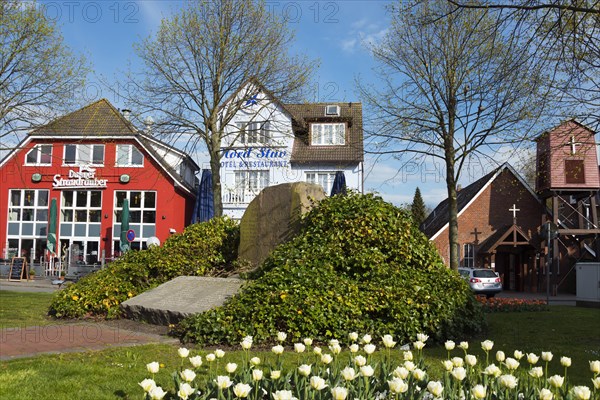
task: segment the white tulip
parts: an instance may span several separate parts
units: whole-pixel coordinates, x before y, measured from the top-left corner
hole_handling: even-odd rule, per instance
[[[187,400],[189,396],[191,396],[195,391],[195,389],[191,387],[191,385],[185,382],[181,384],[177,393],[178,397],[182,399],[183,400]]]
[[[387,334],[382,337],[382,341],[385,347],[388,348],[392,348],[395,346],[397,342],[394,341],[392,336],[388,334]]]
[[[281,355],[284,351],[284,350],[283,346],[279,345],[277,345],[272,347],[272,352],[277,355]]]
[[[600,376],[598,376],[592,379],[592,381],[593,385],[595,389],[600,390]]]
[[[270,373],[270,378],[273,380],[278,380],[281,376],[281,371],[279,370],[272,370]]]
[[[442,396],[443,391],[443,386],[441,382],[439,381],[430,381],[427,386],[427,390],[434,396],[437,398]]]
[[[329,347],[330,351],[335,355],[340,354],[342,349],[340,345],[336,343],[329,345]]]
[[[297,353],[303,353],[305,351],[306,347],[303,343],[295,343],[294,346],[294,351]]]
[[[150,396],[151,400],[161,400],[167,394],[160,386],[156,386],[149,391],[148,394]]]
[[[560,361],[562,366],[566,367],[570,367],[572,362],[571,358],[564,356],[560,358]]]
[[[418,341],[423,342],[423,343],[427,341],[429,337],[429,336],[422,333],[418,333],[416,336]]]
[[[236,363],[227,363],[225,367],[226,372],[227,372],[230,374],[234,373],[237,369],[237,367],[238,367]]]
[[[263,371],[259,369],[253,369],[252,372],[252,379],[255,381],[259,381],[263,379]]]
[[[373,376],[374,372],[374,371],[373,367],[369,365],[365,365],[365,366],[360,367],[360,374],[365,377],[369,377]]]
[[[505,364],[509,370],[515,370],[519,367],[520,363],[515,359],[510,357],[506,359]]]
[[[413,353],[410,351],[404,351],[403,354],[403,359],[406,361],[412,361],[414,360]]]
[[[408,371],[412,371],[414,370],[416,366],[415,365],[412,361],[405,361],[403,364],[403,365]]]
[[[451,360],[443,360],[442,363],[444,367],[445,370],[449,372],[454,368],[454,366]]]
[[[486,367],[483,373],[489,376],[497,377],[500,376],[501,372],[500,368],[498,368],[495,364],[491,364],[487,367]]]
[[[519,351],[520,350],[515,350],[513,354],[515,359],[519,360],[524,356],[523,352]]]
[[[147,371],[152,374],[154,374],[158,373],[160,368],[160,364],[157,362],[152,362],[147,364],[146,365]]]
[[[397,377],[395,377],[390,381],[388,381],[388,385],[390,389],[390,391],[396,394],[403,393],[407,391],[408,389],[408,384],[406,383],[401,379]]]
[[[505,354],[503,351],[497,351],[496,354],[496,360],[501,363],[502,362],[506,359]]]
[[[359,367],[365,366],[367,361],[365,357],[361,355],[359,355],[354,358],[354,363]]]
[[[245,398],[249,395],[252,388],[249,384],[239,383],[233,387],[233,391],[235,395],[239,398]]]
[[[287,336],[288,335],[284,332],[278,332],[277,335],[277,341],[282,342],[284,342],[286,340]]]
[[[364,346],[363,349],[367,355],[374,353],[376,346],[372,344],[369,343]]]
[[[198,355],[197,356],[191,357],[189,359],[190,362],[194,368],[197,368],[201,366],[202,364],[202,357]]]
[[[144,379],[143,381],[138,384],[142,387],[145,392],[150,392],[156,385],[155,381],[152,379]]]
[[[218,358],[223,358],[225,356],[225,352],[224,351],[220,349],[216,349],[214,353],[217,359]]]
[[[541,354],[542,360],[546,362],[550,362],[552,360],[553,356],[554,355],[550,352],[542,352]]]
[[[501,375],[499,378],[500,384],[505,387],[509,389],[513,389],[517,386],[518,380],[515,376],[508,374],[504,375]]]
[[[537,363],[539,359],[539,357],[533,353],[528,353],[527,355],[527,359],[529,363],[533,365]]]
[[[348,390],[346,388],[340,387],[336,387],[331,389],[331,393],[333,398],[333,400],[345,400],[348,394]]]
[[[417,341],[413,343],[413,347],[418,350],[422,350],[424,348],[425,344],[425,343],[421,341]]]
[[[426,375],[425,371],[422,370],[418,368],[417,368],[412,371],[412,373],[413,377],[419,381],[423,381],[425,379]]]
[[[600,374],[600,360],[596,360],[594,361],[589,361],[590,369],[591,372],[595,374]]]
[[[352,332],[347,336],[349,336],[349,340],[353,342],[356,342],[358,339],[358,333],[356,332]]]
[[[180,374],[181,379],[182,379],[186,382],[191,382],[195,379],[196,375],[197,374],[193,371],[189,369],[186,369],[180,372]]]
[[[410,372],[409,370],[404,367],[400,366],[393,371],[393,376],[402,379],[406,379],[408,376]]]
[[[367,334],[365,334],[362,339],[362,342],[366,344],[369,344],[370,343],[372,339],[371,335]]]
[[[352,353],[356,353],[358,352],[360,348],[358,344],[355,343],[349,346],[349,348],[350,352]]]
[[[261,361],[262,360],[258,357],[252,357],[250,360],[250,364],[254,366],[256,366],[260,365]]]
[[[326,381],[322,378],[318,376],[312,376],[310,379],[310,384],[312,388],[318,391],[320,391],[324,389],[328,386],[326,383]]]
[[[476,356],[470,354],[466,354],[468,355],[465,355],[465,363],[471,367],[476,365],[477,361],[477,360]]]
[[[554,375],[549,378],[548,379],[548,383],[549,381],[550,385],[556,388],[561,388],[564,382],[564,377],[563,377],[559,375]]]
[[[576,400],[589,400],[591,397],[591,392],[589,388],[585,386],[574,386],[572,389],[573,394]]]
[[[333,357],[329,354],[323,354],[321,357],[321,362],[324,364],[329,364],[333,361]]]
[[[304,364],[300,366],[299,365],[298,370],[299,374],[306,377],[310,375],[311,371],[311,365]]]
[[[539,391],[539,400],[553,400],[553,393],[549,390],[545,388],[544,388]]]
[[[544,374],[543,369],[542,367],[534,367],[529,371],[529,375],[535,378],[541,378],[543,375]]]
[[[319,347],[317,346],[313,348],[313,353],[316,355],[321,355],[322,353],[322,349]]]
[[[351,367],[345,367],[341,372],[342,377],[347,381],[351,381],[355,379],[357,376],[356,371]]]
[[[288,390],[279,390],[272,394],[274,400],[293,400],[296,398],[292,396],[292,392]]]
[[[447,351],[450,351],[454,349],[455,347],[455,342],[451,340],[447,340],[444,345]]]
[[[304,337],[303,342],[306,346],[311,346],[313,342],[313,339],[311,338],[305,338]]]
[[[469,343],[465,341],[461,341],[459,345],[459,349],[460,348],[466,351],[469,347]]]
[[[471,392],[474,398],[479,399],[485,399],[486,395],[487,395],[487,391],[486,387],[480,384],[478,384],[471,389]]]
[[[216,355],[214,353],[210,353],[205,356],[207,362],[212,362],[216,359]]]
[[[456,367],[458,368],[454,368],[451,372],[451,374],[456,380],[461,381],[465,379],[466,377],[466,370],[462,367]]]
[[[229,376],[217,376],[215,380],[215,384],[216,383],[218,388],[222,389],[226,389],[231,386],[233,382],[230,380]]]
[[[462,358],[458,357],[453,357],[451,360],[453,364],[454,367],[461,367],[464,365],[464,361]]]
[[[187,348],[183,348],[183,347],[178,349],[178,354],[181,358],[185,358],[189,356],[189,350]]]
[[[494,346],[494,342],[489,340],[484,340],[486,341],[481,342],[481,346],[484,351],[488,351],[492,350],[493,346]]]

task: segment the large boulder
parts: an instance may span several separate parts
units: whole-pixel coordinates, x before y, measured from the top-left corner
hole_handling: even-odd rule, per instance
[[[325,192],[320,185],[300,182],[277,185],[265,188],[248,206],[241,220],[240,231],[239,258],[249,261],[252,265],[257,266],[263,261],[276,246],[290,240],[298,233],[300,225],[300,217],[311,209],[319,201],[326,197]]]

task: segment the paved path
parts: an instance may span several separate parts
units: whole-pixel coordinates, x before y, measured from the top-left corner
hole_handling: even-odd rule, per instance
[[[100,350],[117,346],[130,346],[153,343],[178,343],[176,339],[153,333],[136,331],[117,325],[112,326],[104,323],[74,323],[70,324],[58,324],[43,326],[37,326],[0,329],[0,362],[17,358],[36,356],[40,354],[55,354],[69,352],[80,352],[92,350]],[[144,329],[150,330],[151,326]]]

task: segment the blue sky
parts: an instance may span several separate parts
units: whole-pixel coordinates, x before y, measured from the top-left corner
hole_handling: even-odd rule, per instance
[[[288,17],[291,27],[296,33],[296,44],[289,52],[301,52],[314,59],[320,59],[320,67],[315,74],[317,83],[308,90],[308,101],[361,101],[355,87],[355,80],[359,75],[366,83],[374,79],[372,73],[373,61],[364,43],[375,42],[385,34],[389,21],[385,6],[390,2],[381,0],[307,1],[283,1],[267,1],[270,11]],[[126,71],[129,61],[134,67],[137,61],[132,46],[157,30],[162,17],[172,15],[182,4],[180,0],[104,1],[41,1],[45,15],[59,24],[66,43],[74,50],[85,54],[94,71],[83,95],[86,103],[105,97],[117,107],[124,106],[123,100],[102,85],[101,81],[113,81],[116,76]],[[416,187],[420,187],[426,203],[430,206],[434,206],[446,197],[444,178],[440,172],[444,170],[442,165],[430,163],[421,165],[410,164],[402,166],[398,161],[366,155],[365,170],[365,190],[379,192],[387,200],[399,205],[411,201]],[[465,186],[488,171],[479,167],[466,174],[462,182]],[[206,160],[197,160],[201,166]],[[112,86],[118,94],[118,87]]]

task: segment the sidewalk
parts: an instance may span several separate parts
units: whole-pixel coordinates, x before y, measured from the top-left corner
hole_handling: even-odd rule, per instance
[[[9,281],[5,278],[0,279],[0,291],[4,290],[26,292],[53,292],[59,289],[60,285],[53,285],[52,282],[53,279],[47,278],[37,278],[33,280],[13,281]]]
[[[0,329],[0,362],[18,358],[31,357],[43,354],[56,354],[70,352],[83,352],[93,350],[101,350],[112,347],[129,346],[158,343],[178,343],[177,339],[155,333],[135,331],[122,326],[130,324],[126,322],[121,323],[117,322],[113,324],[103,323],[78,323],[60,324]],[[144,330],[150,330],[158,328],[149,326]]]

